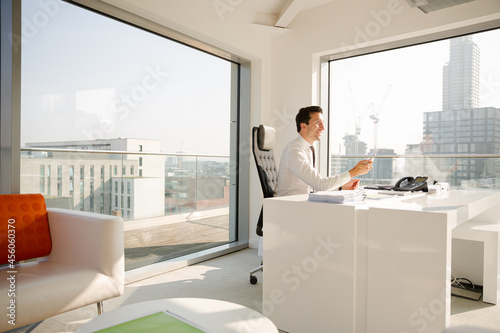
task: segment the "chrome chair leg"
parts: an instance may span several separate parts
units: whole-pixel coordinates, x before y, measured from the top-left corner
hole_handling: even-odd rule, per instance
[[[263,271],[263,264],[261,263],[262,264],[258,267],[254,269],[250,272],[250,283],[253,285],[257,283],[258,281],[258,279],[254,274],[259,271]]]
[[[97,309],[98,315],[101,315],[103,312],[104,311],[103,306],[103,302],[101,301],[102,302],[98,302],[97,305]]]

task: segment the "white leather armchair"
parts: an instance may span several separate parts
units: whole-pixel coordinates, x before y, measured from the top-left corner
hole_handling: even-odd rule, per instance
[[[124,240],[123,219],[119,217],[69,210],[49,208],[47,213],[52,243],[52,250],[48,256],[39,258],[35,261],[16,264],[16,268],[5,266],[1,267],[2,275],[0,282],[0,307],[6,311],[11,301],[15,300],[15,326],[8,322],[11,318],[4,315],[0,323],[0,332],[43,320],[49,317],[97,302],[99,315],[102,309],[102,301],[122,295],[124,288]],[[13,285],[5,278],[12,273],[15,277],[15,298],[9,298],[7,294]]]

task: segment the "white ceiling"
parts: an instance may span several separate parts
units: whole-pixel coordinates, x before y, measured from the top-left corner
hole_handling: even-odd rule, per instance
[[[327,3],[333,2],[336,0],[268,0],[266,1],[261,1],[261,7],[257,9],[259,12],[264,13],[275,16],[273,25],[277,27],[281,27],[286,28],[296,15],[302,11],[326,4]]]
[[[337,0],[262,0],[253,2],[256,11],[257,21],[259,21],[259,15],[262,22],[254,22],[278,28],[286,28],[299,13],[303,11],[329,3],[335,2]],[[425,13],[473,1],[476,0],[407,0],[410,7],[416,7],[420,9]],[[388,0],[365,0],[352,5],[362,7],[373,6],[375,2],[386,3]],[[343,5],[347,4],[344,1]]]

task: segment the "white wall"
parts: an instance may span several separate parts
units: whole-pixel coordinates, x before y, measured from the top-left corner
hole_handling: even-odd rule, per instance
[[[399,40],[446,31],[462,31],[460,27],[496,20],[495,25],[500,26],[500,0],[479,0],[447,9],[425,14],[416,8],[410,8],[406,0],[372,0],[368,1],[340,0],[302,12],[291,23],[284,34],[278,29],[258,29],[250,23],[263,20],[261,12],[269,11],[270,0],[141,0],[103,0],[247,59],[251,62],[251,126],[263,123],[276,127],[278,133],[276,155],[278,159],[283,146],[296,135],[294,117],[300,107],[318,103],[318,94],[316,82],[319,56],[331,53],[343,53],[346,45],[353,45],[354,49],[384,42]],[[251,169],[250,210],[250,224],[251,246],[257,246],[257,237],[254,232],[260,208],[261,192],[254,165]]]

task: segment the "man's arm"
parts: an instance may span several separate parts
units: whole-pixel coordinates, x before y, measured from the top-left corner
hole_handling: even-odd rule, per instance
[[[288,160],[288,166],[291,172],[305,183],[316,190],[323,191],[337,188],[347,183],[351,178],[350,172],[345,172],[339,175],[328,177],[321,177],[317,170],[313,168],[306,154],[301,149],[291,149],[288,153],[286,157]]]

